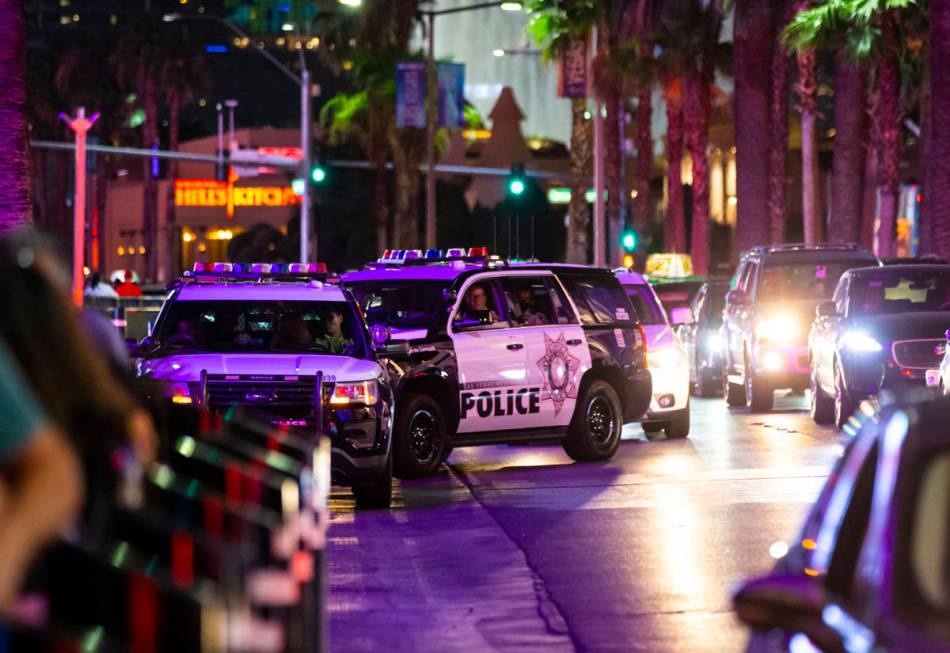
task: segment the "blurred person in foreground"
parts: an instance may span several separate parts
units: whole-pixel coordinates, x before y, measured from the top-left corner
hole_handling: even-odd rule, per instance
[[[78,318],[79,312],[70,301],[68,276],[47,247],[29,230],[17,230],[0,238],[0,295],[12,310],[0,311],[0,340],[7,343],[36,398],[53,424],[66,434],[79,450],[87,480],[87,499],[83,515],[83,526],[92,534],[116,497],[122,479],[128,469],[134,469],[138,476],[155,460],[158,443],[152,419],[110,366],[106,356],[84,330]]]
[[[83,482],[76,453],[62,433],[48,418],[31,393],[12,356],[5,345],[0,344],[0,615],[12,615],[18,591],[33,559],[44,545],[63,533],[74,521],[82,504]]]

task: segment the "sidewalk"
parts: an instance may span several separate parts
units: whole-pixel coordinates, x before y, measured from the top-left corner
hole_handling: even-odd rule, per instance
[[[355,511],[347,493],[334,493],[329,545],[329,600],[331,651],[343,653],[382,651],[574,651],[562,614],[549,599],[541,582],[528,566],[524,555],[454,474],[445,473],[432,479],[402,483],[391,511]],[[411,487],[410,497],[403,491]]]

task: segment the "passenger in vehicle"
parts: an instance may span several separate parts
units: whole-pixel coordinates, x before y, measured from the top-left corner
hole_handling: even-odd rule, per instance
[[[278,327],[271,343],[271,348],[276,351],[295,351],[306,350],[314,344],[309,330],[306,323],[300,315],[295,313],[287,313],[280,316]]]
[[[317,338],[314,343],[315,347],[325,352],[332,354],[344,354],[348,346],[353,346],[353,340],[345,335],[343,330],[344,320],[344,315],[340,312],[335,310],[331,310],[323,316],[323,323],[326,329],[326,334]]]
[[[519,320],[523,325],[530,326],[545,325],[550,323],[551,306],[547,297],[537,297],[532,288],[528,285],[523,285],[517,288],[518,297],[517,302],[517,307],[520,312]]]

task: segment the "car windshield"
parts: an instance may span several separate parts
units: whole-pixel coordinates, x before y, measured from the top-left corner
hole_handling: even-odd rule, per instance
[[[860,260],[850,261],[825,261],[813,263],[792,263],[773,262],[767,263],[757,293],[758,297],[769,302],[788,300],[813,300],[830,299],[841,276],[849,269],[869,264],[868,262]]]
[[[666,324],[661,307],[657,303],[650,289],[645,286],[635,285],[633,286],[625,286],[624,289],[634,308],[642,324],[647,325]]]
[[[695,296],[703,285],[701,281],[694,283],[678,283],[668,284],[660,283],[653,287],[662,304],[668,312],[676,308],[689,308]]]
[[[368,281],[345,284],[354,294],[364,311],[367,323],[371,326],[382,324],[392,329],[407,330],[428,328],[436,322],[440,306],[444,305],[444,293],[448,288],[448,282],[441,282],[402,279],[398,280]]]
[[[855,315],[872,315],[930,311],[950,311],[950,270],[897,270],[885,268],[872,274],[857,276],[851,281],[850,292],[850,312]]]
[[[354,356],[363,356],[363,341],[359,333],[359,318],[351,306],[345,302],[321,301],[228,301],[181,300],[173,302],[155,337],[160,346],[176,347],[196,352],[221,353],[309,353]]]

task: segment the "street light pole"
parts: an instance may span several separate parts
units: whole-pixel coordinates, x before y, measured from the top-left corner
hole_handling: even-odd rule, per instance
[[[87,133],[99,117],[98,112],[87,118],[84,107],[78,107],[75,118],[70,118],[65,114],[60,114],[60,118],[66,122],[75,134],[75,183],[74,206],[73,255],[73,301],[78,307],[83,304],[84,269],[85,241],[85,215],[86,165],[86,143]]]

